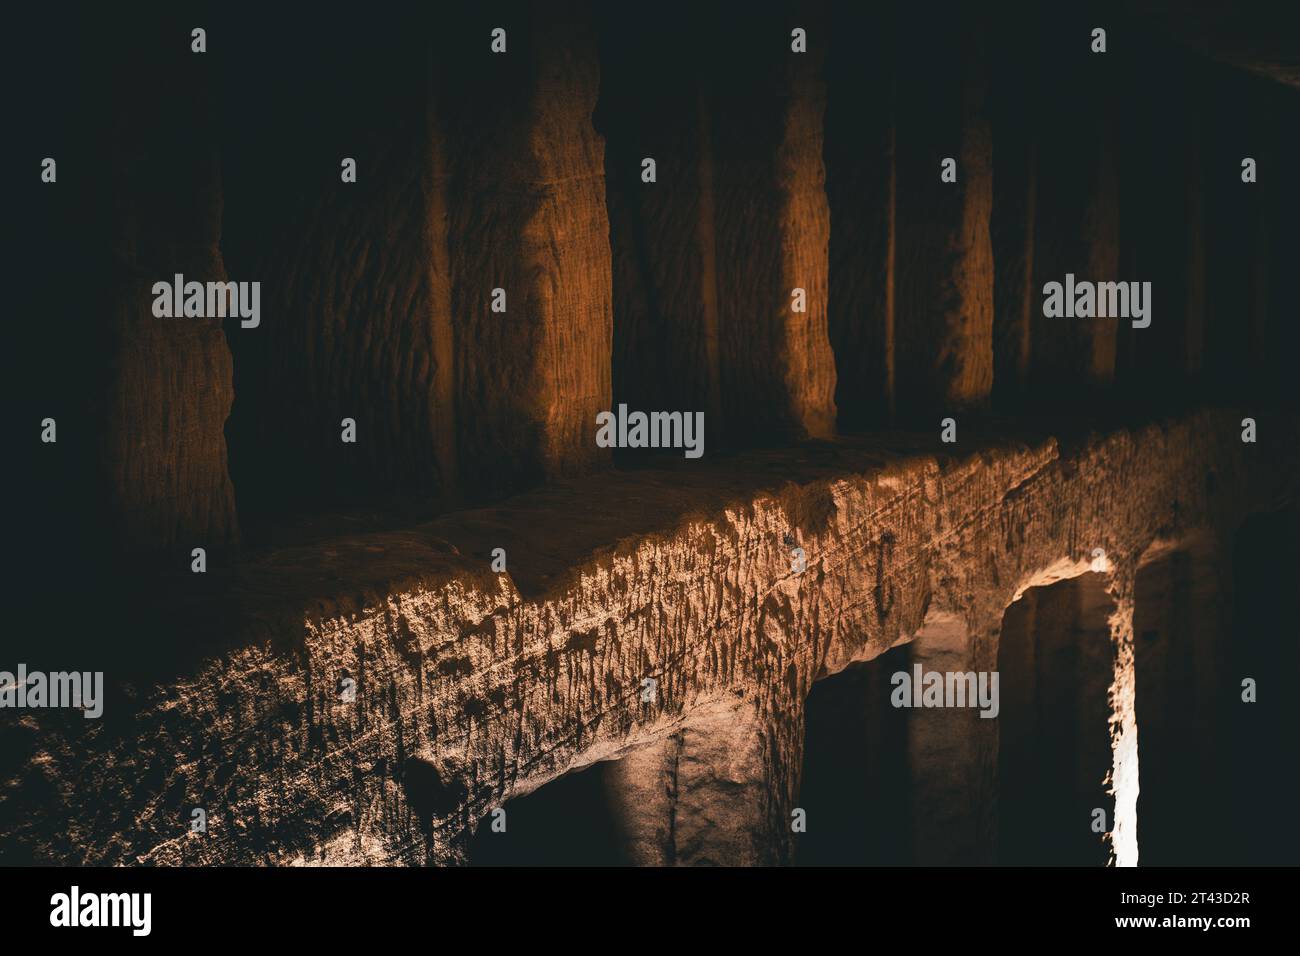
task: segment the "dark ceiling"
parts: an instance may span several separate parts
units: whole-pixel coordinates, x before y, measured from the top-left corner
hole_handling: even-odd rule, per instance
[[[1129,9],[1136,19],[1152,30],[1193,51],[1300,89],[1300,0],[1280,0],[1276,2],[1233,2],[1229,0],[1136,0]]]

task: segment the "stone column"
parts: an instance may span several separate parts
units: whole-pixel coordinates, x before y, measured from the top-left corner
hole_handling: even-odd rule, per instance
[[[694,45],[672,17],[632,21],[613,8],[606,22],[601,24],[602,78],[595,124],[606,140],[607,197],[613,254],[614,308],[613,399],[635,409],[703,410],[710,435],[723,432],[716,254],[712,114],[698,63],[707,62],[708,52]],[[679,65],[665,72],[661,56],[667,43],[678,49],[686,43]],[[645,160],[654,161],[654,181],[646,182]]]
[[[682,743],[682,734],[675,734],[663,740],[634,749],[624,756],[599,768],[612,817],[615,821],[624,856],[634,866],[669,866],[675,863],[674,813],[676,794],[676,770]]]
[[[239,201],[224,238],[232,270],[263,281],[263,328],[236,337],[238,385],[233,461],[242,487],[267,508],[390,502],[404,496],[443,507],[506,494],[543,481],[594,470],[610,456],[595,444],[595,415],[611,405],[612,277],[604,178],[604,143],[591,122],[600,83],[594,26],[574,7],[531,11],[521,4],[495,11],[412,9],[375,36],[341,37],[353,24],[325,28],[339,65],[305,104],[290,79],[243,90],[234,77],[231,108],[248,117],[249,139],[229,147]],[[356,442],[340,442],[341,419],[356,420]],[[356,159],[356,182],[342,181],[343,158]],[[491,30],[505,28],[505,52],[493,52]],[[364,52],[368,69],[352,68]]]
[[[744,441],[830,435],[834,429],[835,366],[827,331],[829,217],[822,160],[825,89],[820,70],[829,37],[815,4],[808,4],[794,17],[808,35],[806,52],[794,52],[787,18],[757,14],[738,22],[723,14],[703,15],[702,37],[729,36],[723,50],[698,48],[674,19],[629,29],[615,16],[604,26],[603,47],[610,82],[603,87],[596,123],[609,139],[608,174],[615,261],[615,390],[618,399],[640,409],[675,408],[705,411],[710,443],[728,436]],[[644,77],[663,74],[663,49],[681,50],[681,61],[649,89]],[[647,182],[646,160],[654,160],[654,180]]]
[[[939,23],[918,11],[903,15],[899,38],[895,149],[897,225],[895,352],[896,402],[900,416],[909,418],[985,405],[992,387],[994,276],[990,220],[993,190],[991,133],[985,110],[986,64],[982,32],[962,17]],[[956,182],[942,181],[942,162],[955,159]]]
[[[609,225],[605,202],[604,141],[591,123],[599,88],[599,67],[594,27],[573,10],[521,13],[505,54],[492,54],[484,27],[481,46],[459,59],[443,85],[444,132],[451,171],[448,184],[453,312],[457,347],[458,460],[463,485],[471,497],[508,492],[521,475],[528,482],[581,474],[608,460],[609,452],[595,445],[595,415],[611,406],[612,279]],[[493,310],[493,289],[505,290],[506,311]]]
[[[964,707],[920,708],[909,710],[907,725],[914,836],[914,863],[918,865],[987,865],[993,861],[994,839],[997,717],[981,717],[977,699]],[[910,665],[920,665],[923,674],[975,674],[978,689],[979,671],[992,671],[977,648],[965,617],[951,612],[932,611],[911,644]],[[912,690],[914,697],[920,690],[913,681]]]
[[[604,771],[611,804],[629,859],[642,865],[719,866],[779,865],[791,861],[796,835],[792,829],[802,746],[802,712],[764,719],[749,701],[731,697],[692,711],[685,727],[665,740],[638,750],[612,764]],[[829,821],[809,820],[807,826],[829,825]]]
[[[243,135],[224,143],[223,167],[231,182],[222,245],[232,276],[261,281],[261,327],[232,333],[237,395],[231,425],[231,459],[243,513],[253,515],[393,500],[408,495],[443,506],[456,502],[456,380],[448,222],[448,165],[456,150],[442,131],[451,88],[432,68],[430,14],[408,10],[407,18],[387,21],[384,28],[358,23],[318,24],[306,40],[275,20],[246,38],[260,62],[276,63],[281,45],[305,44],[335,65],[315,79],[311,96],[303,96],[296,76],[270,71],[253,79],[229,58],[223,84],[227,111],[239,117]],[[355,421],[355,442],[341,440],[344,418]],[[342,164],[354,160],[355,177]]]
[[[720,27],[729,37],[731,56],[719,59],[710,76],[716,256],[723,409],[729,432],[749,440],[830,436],[834,431],[836,370],[827,327],[829,217],[822,152],[826,92],[821,70],[829,37],[818,5],[806,4],[796,18],[807,33],[807,52],[793,52],[789,17],[762,15],[739,23],[728,17]]]
[[[91,256],[82,263],[96,291],[91,341],[97,372],[77,386],[104,389],[83,411],[100,420],[58,421],[59,438],[97,445],[96,493],[111,515],[106,528],[113,548],[147,556],[171,549],[174,568],[188,570],[191,547],[215,548],[237,539],[234,491],[228,471],[225,426],[233,401],[232,360],[220,317],[155,316],[153,286],[182,274],[184,283],[256,278],[228,275],[219,246],[223,216],[223,193],[219,157],[209,134],[213,119],[211,63],[190,52],[189,32],[167,17],[133,38],[132,48],[104,51],[113,64],[99,71],[104,79],[87,92],[93,104],[81,130],[84,149],[79,162],[68,154],[54,189],[84,192],[78,234]],[[157,118],[170,117],[165,131]]]

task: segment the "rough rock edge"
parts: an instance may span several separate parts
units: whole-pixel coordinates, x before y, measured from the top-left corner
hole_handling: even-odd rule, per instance
[[[879,469],[787,485],[709,514],[685,517],[673,531],[611,542],[541,594],[524,598],[512,579],[454,565],[419,584],[392,587],[380,600],[321,600],[294,619],[253,615],[245,633],[264,635],[150,691],[129,735],[106,745],[102,723],[55,711],[27,712],[21,722],[35,739],[26,765],[0,782],[4,819],[24,821],[0,843],[42,862],[117,864],[447,863],[461,861],[467,834],[489,809],[569,771],[676,732],[694,709],[726,695],[747,699],[775,736],[799,715],[812,682],[912,638],[932,606],[963,614],[996,660],[996,626],[1007,603],[1037,577],[1084,567],[1094,547],[1106,550],[1119,598],[1147,544],[1203,527],[1230,529],[1244,517],[1294,495],[1297,473],[1291,457],[1272,470],[1247,465],[1265,447],[1241,444],[1235,416],[1203,412],[1174,423],[1112,433],[1062,457],[1055,439],[1031,447],[983,449],[941,465],[934,456],[916,455]],[[791,574],[786,534],[808,553],[806,573]],[[356,704],[339,701],[336,680],[347,673],[359,682]],[[639,682],[648,675],[659,682],[655,705],[640,703]],[[189,835],[190,810],[207,810],[208,834]]]

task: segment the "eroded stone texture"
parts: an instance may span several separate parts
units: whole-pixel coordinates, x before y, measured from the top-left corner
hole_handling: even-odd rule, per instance
[[[705,411],[709,440],[767,444],[783,439],[830,435],[834,429],[835,362],[827,332],[829,214],[822,157],[825,88],[821,73],[827,36],[817,5],[800,3],[798,21],[811,37],[806,54],[791,52],[787,20],[765,11],[740,23],[721,12],[710,16],[698,42],[682,38],[677,19],[648,29],[611,15],[604,27],[601,50],[609,83],[604,86],[597,122],[611,143],[607,164],[616,278],[615,382],[617,397],[635,409],[680,408]],[[651,87],[644,77],[661,71],[665,50],[685,61]],[[645,159],[655,161],[655,183],[642,180]],[[725,49],[699,48],[726,34]],[[801,288],[802,308],[796,312],[793,290]]]
[[[230,155],[243,199],[226,235],[227,254],[241,275],[263,280],[263,326],[233,337],[239,352],[235,466],[251,510],[362,502],[404,495],[443,505],[503,495],[548,479],[590,471],[609,457],[594,441],[596,411],[610,407],[611,278],[601,139],[591,124],[600,79],[593,28],[568,8],[528,14],[520,8],[511,22],[506,55],[491,52],[489,16],[463,10],[447,23],[431,24],[428,11],[413,12],[378,36],[354,37],[340,26],[308,40],[343,65],[303,108],[295,75],[273,78],[267,89],[234,87],[231,104],[253,131]],[[380,71],[347,69],[357,55],[375,56],[376,48],[389,52]],[[465,34],[484,38],[443,51],[433,38]],[[343,157],[357,160],[357,182],[341,182]],[[356,420],[356,443],[339,439],[344,417]]]
[[[883,8],[840,4],[831,10],[829,49],[826,66],[828,95],[825,142],[828,200],[831,208],[828,325],[837,365],[836,402],[840,424],[851,429],[891,422],[895,415],[895,300],[896,212],[894,24],[890,5]],[[876,92],[869,98],[861,94],[866,88]]]
[[[983,405],[991,392],[993,372],[992,346],[994,277],[990,221],[993,195],[992,144],[985,103],[986,65],[981,30],[957,14],[938,26],[915,11],[904,17],[899,37],[897,127],[897,314],[895,350],[897,406],[911,415],[938,409],[950,411]],[[957,161],[956,182],[941,182],[941,162],[948,157]]]
[[[994,860],[997,768],[997,717],[981,718],[978,696],[963,699],[962,707],[912,708],[907,715],[908,756],[912,793],[914,864],[927,866],[988,865]],[[931,612],[911,643],[911,665],[920,665],[923,674],[934,672],[941,674],[989,673],[997,668],[980,667],[975,660],[976,648],[964,618],[949,611]],[[922,692],[913,679],[913,695]]]
[[[520,484],[585,473],[609,458],[595,443],[596,413],[611,406],[610,364],[612,325],[610,230],[605,205],[604,142],[591,123],[600,81],[594,27],[566,6],[550,11],[535,10],[522,20],[528,29],[514,31],[513,54],[494,56],[487,44],[460,59],[446,86],[447,135],[452,164],[448,222],[456,317],[458,440],[461,473],[471,499],[505,492]],[[494,288],[506,290],[507,312],[493,312],[490,307]]]
[[[423,526],[276,552],[240,570],[219,616],[199,613],[161,624],[164,635],[186,626],[190,661],[134,675],[134,697],[115,692],[101,723],[62,712],[25,713],[22,762],[0,791],[0,843],[11,858],[92,862],[291,862],[347,850],[380,862],[454,861],[467,833],[490,808],[574,769],[656,740],[688,723],[698,708],[740,690],[767,728],[775,715],[797,713],[813,679],[870,658],[917,632],[932,608],[994,621],[1014,595],[1054,574],[1083,574],[1095,547],[1107,552],[1117,606],[1132,608],[1119,576],[1157,535],[1179,535],[1195,524],[1229,525],[1295,490],[1294,441],[1243,447],[1233,413],[1207,414],[1104,436],[1064,453],[1055,440],[989,442],[964,458],[939,458],[905,442],[885,447],[844,443],[562,482],[485,511],[457,513]],[[1117,851],[1126,860],[1126,799],[1136,799],[1130,656],[1120,641],[1113,704],[1116,737]],[[508,549],[510,573],[490,572],[484,545],[491,540]],[[208,808],[209,833],[188,836],[190,806]],[[792,571],[788,539],[806,550],[807,570]],[[639,692],[646,676],[657,680],[658,697],[648,704]],[[344,675],[358,682],[355,703],[339,696]]]
[[[789,862],[795,840],[795,810],[803,743],[802,707],[764,716],[741,694],[702,704],[693,709],[682,728],[658,744],[647,746],[614,763],[606,779],[632,861],[640,865],[723,866],[773,865]]]
[[[742,32],[728,41],[736,46],[735,57],[719,61],[711,77],[716,261],[724,417],[732,433],[753,440],[828,436],[835,430],[835,363],[827,332],[829,216],[822,151],[825,104],[823,14],[810,4],[801,19],[811,38],[807,53],[792,53],[784,18],[766,15],[744,23]],[[803,289],[804,309],[796,312],[795,289]],[[781,37],[780,56],[771,51],[772,35]],[[737,23],[729,21],[726,28],[734,33]]]
[[[232,198],[222,245],[235,278],[262,282],[261,326],[230,331],[236,358],[236,400],[231,429],[232,457],[242,512],[250,516],[361,501],[382,492],[453,501],[456,492],[451,291],[445,200],[447,146],[437,129],[439,100],[446,94],[431,79],[429,50],[414,38],[427,35],[427,25],[419,18],[386,36],[373,26],[287,25],[271,20],[265,29],[243,30],[251,59],[267,66],[250,76],[239,58],[224,58],[226,109],[243,133],[225,146]],[[334,68],[320,73],[307,97],[301,74],[278,51],[281,46],[310,48]],[[363,70],[355,65],[365,49],[385,51],[382,67]],[[344,418],[355,421],[356,443],[341,441]],[[356,161],[356,182],[342,182],[344,158]]]
[[[96,420],[59,423],[98,441],[97,470],[114,546],[145,555],[173,547],[187,555],[191,546],[219,547],[237,538],[234,495],[228,471],[224,428],[233,398],[231,356],[218,319],[154,316],[153,284],[182,274],[185,281],[224,281],[227,277],[219,244],[222,224],[222,178],[208,130],[214,116],[206,71],[160,25],[133,38],[131,49],[114,48],[114,65],[100,85],[84,94],[91,100],[83,151],[67,155],[72,190],[85,190],[87,222],[74,227],[92,233],[80,240],[94,249],[87,282],[101,282],[94,308],[101,312],[92,334],[103,349],[97,357],[107,390],[88,411]],[[160,114],[177,118],[165,131],[156,122]],[[158,84],[156,69],[167,69],[172,81]],[[83,164],[72,158],[94,156]]]
[[[601,93],[595,123],[607,140],[605,171],[614,274],[614,342],[613,381],[615,401],[639,410],[674,409],[705,411],[709,435],[722,435],[718,292],[716,270],[712,112],[700,70],[694,67],[707,53],[692,48],[673,17],[630,22],[615,10],[601,29]],[[681,62],[668,71],[660,69],[664,48],[678,49],[687,41]],[[643,182],[643,160],[655,160],[655,183]],[[656,83],[646,84],[645,76],[656,75]]]
[[[675,860],[682,865],[770,865],[789,861],[794,841],[794,798],[797,793],[803,741],[802,705],[763,714],[744,700],[724,701],[696,710],[684,730],[677,765],[677,798],[674,815]]]
[[[831,326],[839,372],[844,424],[855,427],[889,421],[899,414],[913,422],[937,410],[954,411],[985,406],[993,385],[994,270],[990,220],[993,206],[992,141],[986,105],[986,59],[983,33],[958,12],[944,18],[926,17],[915,11],[882,12],[872,10],[838,11],[833,21],[842,32],[832,53],[831,123],[827,152],[831,170],[833,290]],[[943,160],[956,161],[956,182],[941,181]],[[866,87],[880,92],[864,102],[858,92]],[[864,51],[858,37],[865,32],[869,48]]]
[[[1002,407],[1010,409],[1032,392],[1033,401],[1057,406],[1094,402],[1114,378],[1118,319],[1045,317],[1043,288],[1049,282],[1064,283],[1067,273],[1089,282],[1118,281],[1120,252],[1119,175],[1116,155],[1123,151],[1114,118],[1124,105],[1118,85],[1127,48],[1107,53],[1092,52],[1092,15],[1015,4],[1001,11],[991,32],[989,113],[992,119],[995,168],[992,224],[996,273],[996,304],[994,324],[995,389]]]
[[[639,747],[604,768],[603,780],[611,813],[618,823],[622,853],[633,866],[667,866],[675,863],[674,810],[677,794],[677,767],[681,741],[680,735],[674,735],[661,741]]]

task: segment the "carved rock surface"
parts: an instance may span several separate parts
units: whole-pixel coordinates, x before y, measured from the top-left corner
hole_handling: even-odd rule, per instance
[[[235,74],[228,79],[231,112],[252,113],[249,136],[229,152],[240,199],[224,239],[232,267],[264,281],[264,328],[237,335],[236,485],[251,511],[332,507],[408,497],[444,508],[511,493],[548,479],[590,472],[609,458],[594,442],[596,412],[610,407],[611,273],[602,140],[591,125],[600,79],[592,25],[562,12],[520,10],[510,21],[508,54],[492,53],[488,15],[463,10],[448,24],[429,23],[427,10],[363,38],[331,32],[316,40],[342,67],[302,106],[299,76],[277,77],[268,92]],[[444,51],[429,44],[431,33],[483,36],[483,43]],[[388,54],[379,72],[358,70],[354,63],[379,49]],[[356,443],[342,444],[340,421],[356,420]],[[341,181],[343,158],[356,159],[356,183]]]
[[[85,92],[82,151],[67,154],[65,181],[90,207],[89,224],[72,227],[90,232],[80,240],[95,251],[87,265],[97,294],[91,334],[101,351],[103,395],[90,411],[93,419],[66,421],[69,430],[97,436],[99,481],[110,515],[107,531],[117,548],[145,556],[174,547],[187,554],[192,545],[222,546],[238,537],[234,494],[228,470],[224,427],[233,400],[232,361],[220,318],[155,317],[153,285],[183,274],[185,283],[228,279],[220,248],[223,202],[220,166],[207,134],[214,115],[208,78],[179,43],[166,44],[166,31],[157,24],[114,53],[114,64],[103,84]],[[173,82],[159,85],[157,78],[154,49],[159,49]],[[178,119],[164,130],[157,122],[160,114]],[[96,162],[78,162],[93,154]]]
[[[1295,492],[1295,462],[1271,472],[1249,466],[1231,414],[1199,414],[1183,420],[1099,437],[1065,451],[1056,440],[992,441],[954,459],[900,439],[892,445],[837,444],[559,483],[486,510],[458,513],[419,527],[281,550],[241,569],[218,616],[191,609],[159,627],[168,636],[185,627],[190,655],[133,676],[132,688],[110,697],[104,721],[87,721],[66,712],[33,712],[22,717],[23,768],[0,788],[0,831],[9,859],[92,862],[447,862],[459,859],[467,835],[489,808],[569,771],[688,728],[699,707],[738,693],[774,742],[801,738],[801,705],[813,681],[912,638],[930,609],[946,609],[975,623],[997,620],[1016,592],[1055,573],[1082,573],[1098,546],[1121,572],[1158,536],[1184,533],[1190,522],[1230,526],[1241,514]],[[788,820],[799,771],[790,767],[771,810]],[[188,836],[189,808],[207,808],[208,835]],[[490,571],[487,551],[498,544],[511,556],[508,574]],[[807,551],[807,570],[792,573],[787,535]],[[638,690],[647,675],[658,681],[655,703],[644,703]],[[356,680],[355,703],[339,695],[343,677]],[[768,766],[799,749],[769,747]],[[992,666],[991,644],[974,654],[979,667]]]

